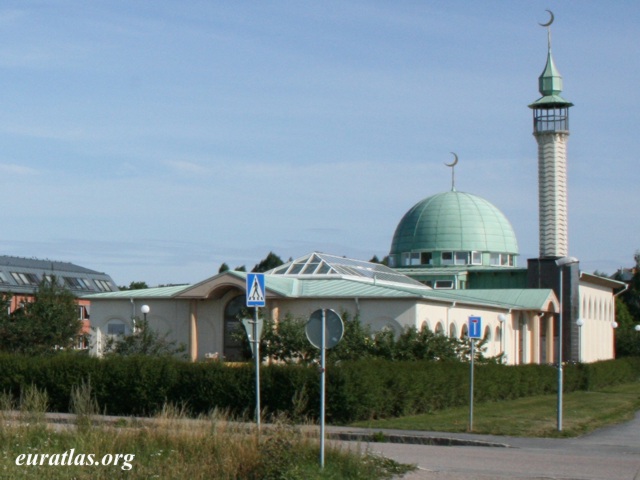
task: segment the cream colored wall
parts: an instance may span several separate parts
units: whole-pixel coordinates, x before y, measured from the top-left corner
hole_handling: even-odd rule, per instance
[[[116,323],[120,322],[125,324],[125,333],[130,334],[133,330],[133,317],[143,318],[140,307],[147,304],[151,309],[147,316],[147,320],[151,328],[163,334],[168,332],[167,341],[175,341],[180,344],[189,345],[189,307],[188,302],[168,300],[148,300],[131,302],[130,300],[113,299],[109,300],[92,301],[91,308],[91,330],[90,349],[92,354],[100,357],[105,342],[108,337],[107,333],[108,324],[112,322]],[[97,344],[100,336],[102,345]],[[99,328],[101,335],[96,334]]]
[[[440,327],[444,334],[460,338],[467,325],[469,316],[481,316],[483,323],[483,332],[489,332],[489,340],[486,345],[485,356],[492,357],[506,352],[506,364],[540,362],[540,354],[538,318],[532,311],[526,313],[501,311],[487,308],[472,308],[461,305],[431,304],[410,299],[349,299],[305,299],[269,300],[266,311],[275,319],[282,319],[288,314],[298,318],[306,318],[314,311],[321,308],[331,308],[341,314],[346,311],[352,319],[358,314],[361,321],[374,329],[391,328],[399,334],[405,327],[414,326],[419,329],[425,326],[436,332]],[[190,334],[191,316],[194,305],[197,322],[197,359],[201,360],[212,354],[223,352],[223,323],[224,307],[238,292],[231,292],[219,300],[152,300],[138,301],[133,305],[127,300],[102,300],[93,302],[91,316],[92,327],[100,329],[106,334],[109,321],[118,320],[126,324],[128,334],[132,328],[131,320],[133,309],[140,318],[140,306],[147,303],[150,307],[148,318],[151,327],[162,332],[170,331],[169,339],[187,345],[187,352],[194,352],[190,347]],[[503,325],[498,317],[502,313],[507,317]]]
[[[580,281],[579,294],[580,300],[579,317],[585,321],[580,330],[580,360],[585,363],[615,358],[614,345],[615,332],[611,323],[615,321],[615,301],[611,289]]]

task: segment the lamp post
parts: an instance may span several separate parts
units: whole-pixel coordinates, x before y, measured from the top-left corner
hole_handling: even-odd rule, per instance
[[[578,361],[580,364],[581,360],[581,335],[582,335],[581,331],[583,326],[585,322],[582,318],[579,318],[576,322],[577,327],[578,325]]]
[[[560,282],[559,289],[559,311],[558,346],[558,375],[557,412],[557,430],[562,432],[563,410],[563,313],[564,302],[563,287],[563,278],[564,266],[576,263],[579,261],[574,257],[563,257],[554,261],[559,268],[560,273],[559,278]]]
[[[501,313],[501,314],[498,315],[498,319],[501,324],[501,334],[500,343],[501,343],[500,347],[502,351],[502,363],[506,363],[507,357],[506,358],[505,345],[505,331],[506,321],[507,319],[505,315]]]
[[[141,312],[143,313],[143,317],[144,325],[146,328],[147,320],[147,315],[150,311],[150,307],[147,305],[145,304],[141,306]],[[135,332],[135,322],[134,324],[134,334]]]

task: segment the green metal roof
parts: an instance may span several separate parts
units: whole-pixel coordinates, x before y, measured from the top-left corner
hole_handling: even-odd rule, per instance
[[[539,91],[542,96],[556,95],[562,92],[563,86],[563,82],[562,77],[555,64],[551,53],[551,49],[549,48],[546,65],[545,68],[539,77]]]
[[[547,61],[545,67],[538,80],[539,84],[539,92],[543,96],[528,106],[531,108],[542,108],[565,107],[570,107],[574,105],[560,96],[563,88],[563,80],[561,75],[556,66],[551,53],[551,47],[549,46]]]
[[[170,298],[191,287],[191,285],[179,285],[175,286],[159,287],[131,290],[123,290],[115,292],[109,292],[82,296],[82,298],[91,300],[96,299],[102,299],[123,298],[127,299],[132,298],[153,298],[157,299],[162,298]]]
[[[501,211],[485,199],[471,194],[453,190],[429,197],[419,202],[406,213],[397,226],[393,239],[390,254],[400,254],[404,252],[431,251],[476,251],[518,254],[517,240],[511,224]]]
[[[421,286],[387,282],[374,282],[354,277],[305,277],[265,274],[265,287],[267,291],[267,298],[274,295],[286,298],[369,298],[402,299],[412,298],[449,303],[457,303],[498,308],[534,310],[544,308],[550,299],[555,298],[551,290],[520,289],[480,290],[436,290]],[[91,300],[136,299],[174,299],[194,286],[188,285],[163,287],[96,294],[83,297]],[[247,277],[245,272],[229,271],[208,279],[213,283],[224,280],[225,275],[243,279]]]

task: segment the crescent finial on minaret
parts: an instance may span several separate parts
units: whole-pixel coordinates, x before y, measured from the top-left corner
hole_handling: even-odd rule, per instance
[[[544,10],[549,13],[550,17],[547,23],[538,23],[540,26],[545,27],[548,29],[548,45],[549,51],[551,48],[551,32],[550,27],[553,22],[554,22],[554,18],[555,18],[553,13],[550,9]]]
[[[451,168],[452,170],[452,191],[455,191],[455,175],[454,171],[459,159],[458,158],[457,154],[453,152],[449,152],[454,156],[454,161],[450,163],[444,163],[446,166]]]

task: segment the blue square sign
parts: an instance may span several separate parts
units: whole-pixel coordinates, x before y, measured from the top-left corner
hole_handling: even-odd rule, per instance
[[[246,279],[246,307],[264,307],[266,303],[265,296],[265,283],[264,274],[260,273],[248,273]]]
[[[477,339],[482,337],[482,321],[481,317],[477,316],[470,316],[468,324],[468,337]]]

